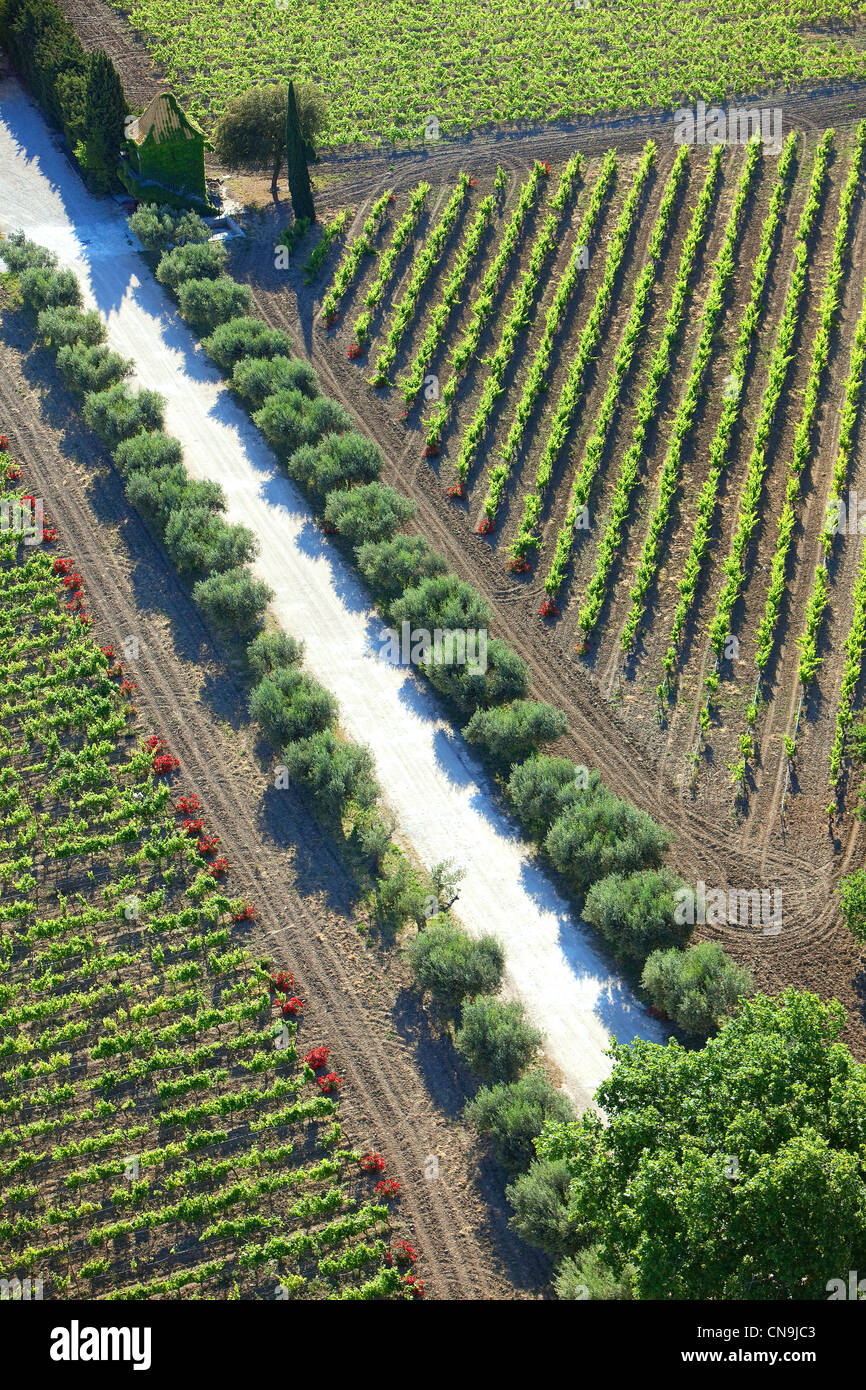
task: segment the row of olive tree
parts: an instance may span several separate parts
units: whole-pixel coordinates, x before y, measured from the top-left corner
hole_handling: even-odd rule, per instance
[[[530,675],[526,662],[498,638],[485,642],[485,661],[455,661],[446,647],[420,651],[416,663],[463,724],[463,731],[501,783],[519,819],[584,906],[584,916],[598,928],[618,954],[647,964],[644,982],[656,1006],[691,1030],[708,1034],[750,987],[750,979],[716,946],[682,952],[690,932],[676,920],[676,893],[683,885],[660,864],[670,840],[651,817],[609,792],[597,775],[547,751],[566,732],[566,715],[544,702],[529,699]],[[204,340],[205,349],[222,370],[294,480],[304,489],[326,528],[351,553],[394,633],[488,633],[492,612],[478,591],[449,570],[445,561],[422,537],[401,530],[414,516],[414,505],[404,495],[380,481],[383,459],[377,446],[354,429],[352,418],[340,403],[322,394],[313,367],[293,357],[289,337],[249,314],[246,300],[243,313],[220,322]],[[226,280],[223,255],[192,246],[166,251],[157,273],[183,303],[189,286],[217,286]]]

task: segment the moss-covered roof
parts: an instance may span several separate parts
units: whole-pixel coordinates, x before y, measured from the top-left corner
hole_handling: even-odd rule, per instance
[[[151,139],[157,144],[181,140],[204,140],[204,132],[194,119],[185,113],[171,93],[163,93],[153,98],[145,110],[137,119],[130,131],[130,137],[139,147]]]

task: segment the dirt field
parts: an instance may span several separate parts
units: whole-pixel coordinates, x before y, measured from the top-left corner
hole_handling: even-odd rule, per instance
[[[409,491],[418,506],[418,528],[445,553],[456,570],[479,586],[496,614],[496,628],[532,662],[536,693],[568,710],[573,755],[600,767],[610,784],[677,832],[672,861],[688,882],[781,889],[785,929],[776,940],[740,927],[710,928],[736,958],[751,965],[761,986],[773,990],[792,983],[842,998],[851,1015],[849,1042],[866,1056],[858,952],[840,925],[833,885],[863,851],[858,822],[848,813],[827,833],[826,770],[847,598],[857,558],[852,545],[844,554],[830,623],[835,637],[819,681],[824,695],[824,716],[803,735],[798,794],[789,797],[785,822],[780,821],[779,727],[786,728],[797,650],[786,638],[774,670],[770,713],[760,720],[759,790],[750,796],[746,814],[735,814],[726,764],[733,752],[753,683],[750,649],[724,691],[733,716],[710,736],[713,753],[693,787],[685,771],[685,755],[694,745],[698,711],[696,695],[708,658],[703,626],[718,586],[718,567],[712,569],[687,657],[680,697],[666,728],[657,725],[655,691],[682,561],[691,537],[694,502],[718,413],[710,407],[701,415],[689,455],[679,522],[675,521],[642,649],[620,683],[619,634],[667,434],[696,342],[698,318],[707,290],[706,273],[719,247],[743,151],[726,154],[724,183],[695,279],[694,300],[638,495],[628,542],[615,572],[599,641],[583,661],[575,652],[577,603],[564,596],[564,619],[548,624],[538,618],[546,564],[526,580],[507,574],[503,549],[517,528],[522,491],[534,472],[532,453],[511,488],[493,542],[475,534],[485,487],[483,458],[470,475],[468,505],[446,499],[449,466],[483,385],[483,370],[471,371],[458,396],[457,420],[440,459],[423,460],[419,410],[400,420],[405,405],[396,391],[373,392],[367,384],[369,352],[356,364],[346,360],[352,325],[374,267],[352,287],[336,330],[327,333],[317,315],[317,300],[296,271],[275,271],[273,249],[283,214],[259,215],[251,241],[235,253],[233,271],[252,286],[262,316],[292,332],[299,351],[311,357],[327,389],[349,407],[386,452],[389,479]],[[805,193],[816,139],[808,139],[778,255],[738,450],[730,471],[731,496],[722,499],[718,551],[722,555],[733,530],[750,429],[764,388],[769,343],[786,293],[793,233]],[[773,454],[753,576],[762,574],[772,552],[785,463],[808,370],[813,318],[806,318]],[[592,422],[629,304],[628,286],[641,256],[673,152],[664,149],[577,429],[572,462]],[[770,160],[736,253],[741,268],[720,335],[719,359],[725,362],[748,291],[748,274],[770,193]],[[813,315],[829,256],[849,142],[842,130],[824,217],[810,262],[809,315]],[[862,284],[864,220],[856,221],[850,281],[840,322],[839,366],[833,368],[831,400],[838,400]],[[580,201],[557,253],[515,377],[519,386],[584,203]],[[602,518],[623,449],[640,378],[632,375],[597,504]],[[589,311],[604,258],[599,256],[577,294],[562,338],[573,345]],[[684,228],[681,216],[665,262],[655,301],[664,307],[675,275]],[[567,489],[554,486],[544,519],[547,555],[564,511]],[[813,559],[824,500],[810,504],[798,552]],[[737,629],[749,634],[764,604],[758,584],[749,589]],[[825,408],[815,472],[824,488],[833,455]],[[536,427],[541,435],[570,359],[563,350]],[[630,179],[625,168],[598,239],[609,236]],[[578,553],[570,594],[592,570],[592,546]],[[424,297],[413,329],[396,368],[407,365],[424,322]],[[691,207],[704,176],[698,155],[683,204]],[[446,190],[435,188],[419,236],[434,222]],[[354,232],[376,194],[391,181],[381,178],[357,207]],[[479,361],[496,347],[496,312],[479,348]],[[396,302],[411,258],[411,249],[398,267],[390,302]],[[446,338],[453,345],[468,314],[468,294]],[[797,616],[809,567],[801,566],[792,612]],[[509,205],[529,160],[510,170]],[[488,443],[503,438],[508,416],[504,410]],[[645,362],[659,331],[654,319],[641,360]],[[538,218],[522,241],[525,266]],[[451,261],[446,257],[435,281],[440,284]]]
[[[423,1249],[423,1276],[431,1297],[463,1299],[537,1297],[549,1276],[546,1261],[508,1232],[501,1178],[457,1116],[472,1088],[451,1047],[435,1033],[396,952],[371,944],[358,932],[353,887],[331,843],[316,830],[302,801],[286,791],[274,796],[246,720],[244,691],[158,545],[125,500],[120,481],[81,424],[46,352],[28,352],[25,338],[0,344],[0,415],[25,468],[25,481],[40,494],[60,533],[60,552],[73,555],[84,582],[101,640],[119,645],[131,634],[140,640],[134,700],[149,729],[161,733],[182,761],[178,791],[196,791],[205,802],[243,891],[261,908],[261,949],[295,972],[304,992],[309,1038],[326,1037],[346,1082],[340,1108],[354,1143],[379,1147],[402,1186],[400,1216],[406,1235]],[[434,1154],[439,1160],[439,1180],[426,1180],[425,1166]],[[15,320],[4,314],[4,338]]]

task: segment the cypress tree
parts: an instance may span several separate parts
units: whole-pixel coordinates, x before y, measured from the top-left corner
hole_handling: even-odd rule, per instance
[[[124,137],[124,120],[128,110],[120,78],[109,56],[100,48],[90,55],[85,92],[86,166],[102,188],[111,187]]]
[[[300,126],[293,83],[290,82],[288,92],[286,135],[286,147],[289,187],[295,219],[307,218],[310,222],[315,221],[315,212],[304,141]]]

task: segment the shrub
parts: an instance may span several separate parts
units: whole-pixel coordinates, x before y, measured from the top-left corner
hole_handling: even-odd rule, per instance
[[[190,480],[182,466],[170,465],[163,468],[131,475],[126,485],[127,497],[162,533],[172,517],[184,509],[200,507],[209,513],[220,510],[226,505],[221,487],[211,480]]]
[[[567,730],[567,719],[564,713],[544,702],[518,700],[509,705],[484,709],[477,709],[463,731],[464,736],[470,744],[478,745],[496,770],[505,773],[514,764],[536,752],[538,748],[559,738]]]
[[[287,454],[292,454],[303,444],[309,442],[303,411],[304,398],[300,391],[290,389],[279,391],[268,397],[253,417],[254,422],[274,449]]]
[[[332,694],[296,665],[275,668],[271,675],[265,675],[250,695],[249,708],[251,716],[261,727],[271,745],[278,749],[289,743],[308,737],[333,725],[338,713],[337,702]]]
[[[146,471],[141,471],[131,474],[126,485],[127,498],[137,511],[161,533],[173,511],[179,506],[185,496],[188,480],[182,465],[171,465]]]
[[[430,661],[424,668],[432,684],[463,718],[472,714],[475,710],[498,702],[519,699],[527,693],[530,681],[528,665],[499,638],[487,638],[485,659],[484,645],[484,629],[472,638],[467,633],[466,642],[467,662],[463,664],[449,660],[446,646],[443,642],[443,661]]]
[[[566,1258],[558,1270],[554,1283],[558,1299],[563,1301],[588,1300],[626,1300],[634,1298],[630,1279],[636,1272],[633,1265],[626,1265],[623,1275],[618,1278],[603,1259],[601,1245],[595,1244],[575,1256]]]
[[[617,953],[644,961],[652,951],[672,946],[682,946],[688,939],[692,927],[676,922],[676,890],[684,885],[667,869],[637,872],[628,876],[613,874],[592,884],[586,896],[582,915],[602,933]]]
[[[391,931],[397,931],[408,919],[420,924],[424,919],[428,895],[427,889],[405,858],[401,853],[390,873],[379,876],[375,887],[374,902],[377,920],[381,926]]]
[[[35,314],[50,308],[69,307],[81,308],[82,297],[77,278],[70,269],[58,270],[38,264],[24,269],[19,276],[19,284],[23,304]]]
[[[129,226],[147,250],[154,253],[163,252],[173,245],[207,242],[212,235],[211,230],[199,216],[190,210],[182,212],[167,205],[142,204],[129,219]]]
[[[354,817],[352,834],[363,854],[371,858],[374,862],[377,873],[391,846],[393,830],[393,824],[386,823],[376,806],[364,810]]]
[[[179,284],[177,294],[181,315],[198,334],[209,334],[219,326],[247,313],[252,306],[252,294],[248,287],[238,284],[230,276],[220,276],[215,279],[190,279]]]
[[[482,1088],[466,1106],[464,1112],[466,1119],[491,1143],[495,1153],[509,1175],[515,1175],[528,1168],[535,1156],[534,1141],[540,1134],[546,1122],[565,1123],[574,1117],[568,1097],[554,1088],[545,1073],[534,1068],[515,1082]]]
[[[460,1028],[455,1035],[455,1045],[473,1071],[487,1083],[510,1082],[517,1078],[535,1055],[543,1036],[527,1019],[522,1004],[482,996],[466,1003],[463,1008]]]
[[[104,390],[88,394],[84,401],[84,415],[87,423],[111,450],[115,450],[119,443],[141,431],[162,430],[164,401],[158,393],[145,389],[132,391],[126,383],[118,383]]]
[[[607,791],[598,790],[595,795],[573,802],[554,823],[543,842],[556,869],[580,891],[585,891],[593,881],[612,873],[628,874],[644,868],[657,866],[669,842],[666,833],[646,814]]]
[[[227,253],[222,243],[217,240],[174,247],[163,255],[156,271],[156,279],[172,290],[177,290],[181,283],[191,279],[204,279],[215,280],[223,275],[227,260]]]
[[[199,573],[204,574],[235,570],[254,558],[258,550],[258,543],[252,531],[240,524],[228,524],[210,507],[185,499],[180,508],[169,517],[165,529],[165,544],[180,573],[185,574]]]
[[[334,527],[349,544],[355,547],[391,538],[399,526],[414,516],[417,507],[405,495],[376,481],[350,489],[335,490],[328,494],[324,514],[326,523]]]
[[[733,961],[718,943],[702,942],[685,951],[673,949],[654,951],[647,960],[642,975],[642,983],[655,1007],[673,1019],[688,1032],[705,1037],[716,1031],[734,1010],[740,998],[753,994],[754,983],[750,972]]]
[[[312,366],[303,359],[279,355],[274,357],[263,356],[243,357],[235,363],[232,375],[232,386],[251,407],[258,408],[262,406],[267,397],[279,391],[288,390],[300,391],[306,398],[313,399],[319,395],[318,379]]]
[[[866,942],[866,871],[857,870],[840,881],[838,892],[840,896],[842,915],[847,928],[858,942],[862,943]]]
[[[284,754],[290,778],[309,790],[325,814],[332,818],[340,816],[350,800],[363,807],[372,806],[380,792],[374,777],[372,756],[367,748],[338,740],[331,730],[325,730],[289,745]]]
[[[329,435],[317,445],[304,444],[289,457],[287,467],[288,473],[318,499],[323,499],[334,488],[356,481],[361,482],[378,476],[383,463],[382,455],[377,445],[354,432],[343,435]]]
[[[74,306],[69,305],[41,310],[38,316],[38,331],[41,338],[56,353],[62,346],[78,343],[90,346],[94,346],[104,342],[106,338],[106,328],[99,314],[94,310],[84,312]]]
[[[69,343],[59,348],[56,360],[67,387],[81,394],[101,391],[118,382],[130,374],[134,364],[112,351],[103,343],[92,345]]]
[[[236,569],[223,573],[211,575],[195,584],[192,591],[193,597],[215,624],[241,637],[250,635],[259,624],[272,595],[270,588],[262,581],[254,579],[247,569]]]
[[[251,669],[260,678],[272,673],[277,667],[289,667],[302,661],[304,644],[281,630],[271,632],[260,632],[248,646],[247,656]]]
[[[358,551],[358,567],[376,596],[387,604],[397,598],[408,588],[416,586],[425,579],[444,575],[447,571],[447,563],[443,556],[435,552],[424,537],[398,534],[392,540],[364,544]]]
[[[340,434],[351,430],[353,423],[352,417],[339,402],[330,397],[320,395],[309,401],[305,408],[305,417],[307,428],[307,436],[311,442],[317,442],[330,434]]]
[[[601,785],[598,772],[577,766],[569,759],[541,753],[532,755],[513,769],[508,784],[508,796],[522,827],[529,836],[542,841],[552,825],[569,805],[581,798],[593,797]]]
[[[227,375],[231,374],[236,363],[247,357],[263,357],[290,356],[292,351],[291,340],[285,332],[270,328],[259,319],[242,315],[219,325],[202,343],[206,352]]]
[[[555,1257],[573,1252],[578,1246],[578,1237],[569,1220],[569,1207],[568,1203],[571,1174],[567,1161],[563,1159],[545,1160],[535,1158],[525,1173],[521,1174],[506,1190],[506,1196],[514,1211],[509,1224],[524,1240]]]
[[[181,465],[183,461],[183,452],[179,441],[161,431],[139,433],[119,443],[113,453],[114,460],[119,471],[125,476],[138,472],[151,472],[158,469]]]
[[[415,587],[408,589],[391,606],[391,614],[397,625],[407,620],[413,627],[432,632],[435,628],[454,631],[487,629],[490,619],[490,609],[476,590],[452,572],[439,576],[425,578]]]
[[[479,692],[477,703],[492,704],[509,702],[523,698],[528,692],[530,684],[530,674],[528,665],[520,656],[499,639],[493,638],[488,640],[487,659],[488,667],[485,678],[483,692]],[[465,688],[466,695],[474,692],[470,683]]]
[[[429,991],[437,1001],[449,1008],[455,1008],[469,995],[493,993],[500,988],[504,966],[504,952],[498,941],[492,936],[484,936],[476,940],[469,937],[465,931],[448,922],[433,922],[407,945],[407,956],[417,984],[423,990]]]
[[[57,256],[46,248],[28,240],[22,231],[15,231],[0,240],[0,255],[10,271],[17,275],[31,268],[54,268],[57,264]]]

